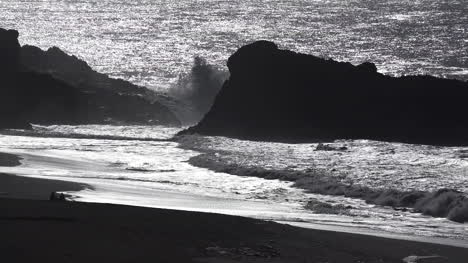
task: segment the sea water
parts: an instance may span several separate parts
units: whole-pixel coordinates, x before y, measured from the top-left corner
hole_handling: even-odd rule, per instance
[[[385,0],[379,1],[357,0],[196,0],[131,0],[0,0],[0,27],[19,29],[21,43],[35,45],[45,49],[55,45],[83,59],[100,72],[129,80],[137,84],[164,91],[176,84],[180,75],[188,71],[195,56],[204,57],[211,63],[223,69],[227,58],[240,46],[261,39],[275,41],[280,47],[297,51],[354,63],[375,62],[380,72],[394,75],[411,74],[427,74],[468,79],[468,6],[465,0]]]
[[[34,125],[34,132],[10,131],[8,135],[0,135],[0,151],[19,155],[22,159],[21,167],[1,167],[0,172],[12,173],[24,176],[64,180],[88,184],[90,188],[77,192],[70,192],[74,200],[111,203],[218,213],[246,216],[309,227],[424,240],[461,245],[468,245],[468,224],[457,223],[444,218],[435,218],[407,211],[369,204],[362,200],[340,196],[312,194],[293,186],[291,182],[246,176],[239,176],[216,172],[190,165],[189,159],[207,151],[221,155],[232,163],[276,169],[292,169],[301,170],[314,167],[326,170],[333,167],[342,174],[349,175],[344,179],[349,183],[363,184],[375,188],[379,187],[429,191],[441,187],[449,187],[466,192],[467,176],[462,172],[468,164],[468,160],[459,156],[460,152],[468,151],[468,147],[435,147],[430,151],[428,146],[413,146],[396,143],[387,143],[368,141],[339,141],[335,144],[345,144],[350,148],[345,152],[315,151],[316,144],[290,144],[259,142],[249,142],[221,137],[190,136],[175,140],[173,136],[181,129],[162,127],[93,125],[75,126],[42,126]],[[347,209],[310,210],[304,207],[309,201]],[[395,149],[395,156],[388,156],[389,149]],[[199,150],[189,150],[189,146]]]
[[[170,139],[179,130],[165,127],[87,125],[83,126],[35,126],[33,134],[14,130],[14,135],[0,135],[0,151],[15,153],[23,157],[22,166],[0,170],[27,176],[51,178],[87,183],[91,188],[73,194],[76,200],[234,214],[322,228],[404,237],[441,238],[467,245],[468,239],[468,226],[441,218],[433,218],[416,213],[368,204],[362,200],[336,196],[311,194],[292,186],[290,182],[224,174],[190,165],[188,161],[202,153],[217,154],[230,164],[281,170],[297,170],[318,169],[331,178],[336,177],[348,184],[361,184],[373,189],[386,188],[413,191],[430,191],[447,188],[467,193],[467,147],[435,147],[363,140],[334,142],[333,146],[346,147],[347,151],[315,151],[317,144],[283,144],[263,142],[250,142],[219,137],[185,137],[182,141]],[[380,72],[393,75],[426,74],[468,80],[468,6],[464,0],[389,0],[379,1],[349,0],[284,1],[280,0],[228,1],[219,0],[189,1],[133,0],[0,0],[0,27],[20,30],[20,43],[35,45],[45,49],[56,46],[85,60],[98,71],[164,92],[176,86],[181,76],[189,72],[194,56],[200,56],[224,71],[226,59],[240,46],[261,39],[274,40],[282,48],[354,63],[375,62]],[[313,211],[303,208],[310,201],[351,207],[345,211]]]

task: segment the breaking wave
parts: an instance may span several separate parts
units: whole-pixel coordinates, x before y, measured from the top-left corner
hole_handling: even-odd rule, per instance
[[[401,191],[393,189],[374,189],[356,184],[347,184],[340,182],[338,178],[327,176],[318,170],[299,171],[267,169],[260,167],[243,166],[238,164],[225,162],[220,158],[218,153],[205,153],[189,159],[189,163],[195,166],[206,168],[214,171],[219,172],[242,176],[250,176],[259,177],[267,179],[276,179],[294,182],[294,186],[304,189],[311,193],[327,195],[337,195],[354,198],[362,199],[371,204],[394,207],[396,209],[412,209],[412,211],[435,217],[443,217],[456,222],[468,222],[468,198],[465,193],[456,190],[448,189],[441,189],[437,191],[430,192],[426,191]]]
[[[182,112],[181,109],[175,109],[183,124],[188,125],[196,123],[208,112],[212,105],[217,94],[221,88],[224,82],[228,77],[229,73],[209,64],[204,58],[196,56],[194,59],[192,67],[189,73],[180,75],[177,83],[169,89],[168,94],[169,95],[185,104],[189,111]]]

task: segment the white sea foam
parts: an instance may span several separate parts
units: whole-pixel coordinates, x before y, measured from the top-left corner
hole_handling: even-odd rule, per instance
[[[294,171],[318,170],[346,184],[359,184],[375,189],[391,188],[412,191],[427,191],[449,188],[466,193],[468,184],[466,172],[468,149],[410,145],[369,141],[337,141],[332,146],[347,146],[347,151],[315,151],[315,144],[295,145],[253,142],[211,137],[190,137],[181,143],[194,150],[179,149],[176,142],[167,140],[178,131],[161,127],[138,127],[89,125],[85,126],[36,126],[34,134],[12,132],[18,136],[0,135],[0,151],[16,153],[24,157],[24,166],[0,169],[5,172],[89,183],[96,188],[76,193],[78,200],[228,213],[292,222],[306,226],[339,229],[350,227],[354,230],[455,239],[467,243],[467,225],[373,205],[351,198],[304,193],[287,182],[250,177],[238,177],[191,166],[187,161],[201,152],[210,152],[235,165]],[[19,29],[21,44],[33,44],[45,49],[57,46],[85,60],[98,71],[152,88],[166,91],[177,84],[190,67],[195,56],[204,57],[219,68],[223,68],[227,57],[243,44],[260,39],[268,39],[279,43],[280,47],[357,63],[369,60],[376,63],[380,72],[392,74],[429,74],[466,79],[468,7],[463,0],[439,1],[435,0],[413,1],[388,0],[382,1],[282,1],[192,1],[127,1],[123,0],[51,1],[0,0],[1,27]],[[345,213],[321,214],[302,208],[310,200],[332,205],[351,206]]]
[[[201,152],[179,148],[176,141],[159,141],[155,139],[167,138],[170,133],[174,134],[178,130],[166,131],[155,129],[141,133],[142,127],[90,126],[57,126],[37,127],[42,133],[41,137],[0,135],[0,151],[18,154],[23,157],[23,165],[19,167],[1,167],[0,172],[7,172],[27,176],[67,180],[89,184],[95,188],[71,194],[76,196],[77,200],[210,212],[247,216],[284,222],[310,227],[367,233],[378,235],[395,235],[400,238],[414,235],[423,239],[436,238],[461,244],[468,240],[468,225],[456,223],[442,218],[436,219],[407,211],[398,211],[391,208],[368,204],[362,200],[338,196],[311,194],[292,186],[292,182],[264,179],[256,177],[244,177],[211,171],[189,165],[188,160]],[[320,159],[319,156],[333,154],[326,152],[315,152],[313,147],[297,144],[283,148],[274,143],[264,143],[257,145],[252,142],[237,141],[225,138],[201,138],[191,137],[192,143],[212,150],[223,145],[224,152],[219,152],[219,156],[225,154],[230,158],[244,158],[250,153],[253,162],[268,166],[283,165],[296,159],[299,170],[304,160],[293,152],[300,151],[304,154],[309,150],[317,159],[315,164],[330,162],[329,157]],[[67,133],[75,134],[114,135],[118,134],[135,138],[130,140],[47,137],[45,130],[54,134],[61,133],[65,137]],[[303,208],[309,201],[323,204],[312,210]],[[364,147],[360,141],[354,149],[361,147],[363,152],[369,152],[369,148]],[[272,162],[276,155],[275,161],[268,164],[267,159],[261,160],[260,154]],[[339,169],[346,166],[333,161]],[[234,149],[244,149],[243,153],[236,153]],[[252,152],[255,145],[259,146],[256,151]],[[367,163],[369,165],[373,159],[371,157]],[[353,178],[359,177],[357,172]]]
[[[341,182],[348,184],[359,184],[375,189],[398,189],[404,191],[434,191],[445,188],[468,193],[468,147],[443,147],[384,142],[365,140],[342,140],[327,144],[332,148],[346,147],[342,150],[334,150],[328,151],[316,150],[318,143],[295,144],[245,141],[221,137],[183,136],[179,140],[184,147],[204,152],[213,153],[219,152],[222,160],[228,164],[241,164],[245,167],[260,167],[275,170],[285,170],[305,172],[314,170],[337,179]]]

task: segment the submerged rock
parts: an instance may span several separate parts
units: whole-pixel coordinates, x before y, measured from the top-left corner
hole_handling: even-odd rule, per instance
[[[353,214],[349,211],[354,208],[353,207],[340,204],[334,205],[314,199],[308,201],[304,207],[306,209],[311,210],[315,213],[320,214],[334,214],[349,215]]]
[[[436,255],[428,256],[416,256],[412,255],[412,256],[405,257],[402,261],[406,263],[442,263],[449,262],[447,258]]]
[[[427,76],[412,76],[392,77],[378,73],[374,63],[364,63],[357,66],[347,63],[324,59],[314,56],[279,49],[276,44],[266,41],[260,41],[242,47],[230,57],[227,64],[230,72],[230,77],[224,84],[211,109],[199,124],[189,129],[186,133],[198,133],[210,135],[218,135],[257,140],[268,140],[292,142],[359,138],[433,144],[468,144],[468,109],[464,106],[468,95],[468,84],[465,82]]]
[[[345,146],[342,146],[338,147],[330,145],[328,144],[320,143],[315,147],[315,151],[345,151],[349,149]]]

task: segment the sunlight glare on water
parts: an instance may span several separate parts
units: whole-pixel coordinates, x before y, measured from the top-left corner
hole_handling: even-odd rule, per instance
[[[0,172],[11,173],[27,176],[65,180],[89,184],[95,188],[73,193],[79,201],[100,202],[231,214],[298,224],[311,227],[328,228],[384,235],[402,235],[406,237],[437,237],[464,243],[468,238],[468,225],[456,223],[443,218],[437,219],[419,214],[368,204],[364,200],[342,197],[307,193],[300,189],[292,187],[291,182],[225,174],[189,165],[188,160],[202,152],[222,150],[222,156],[233,161],[279,168],[301,169],[311,165],[326,167],[333,164],[351,174],[346,180],[362,180],[372,186],[374,180],[380,180],[374,185],[383,184],[391,185],[384,176],[372,175],[372,179],[366,178],[364,171],[373,169],[372,162],[389,159],[374,152],[375,143],[362,141],[336,142],[340,144],[346,143],[350,150],[338,156],[334,153],[314,150],[310,145],[294,145],[260,142],[248,142],[219,137],[208,137],[188,136],[181,142],[167,140],[179,130],[173,128],[134,126],[110,126],[104,125],[56,126],[34,126],[38,137],[0,135],[0,152],[16,153],[23,158],[21,167],[1,167]],[[305,209],[304,205],[309,201],[347,208],[346,210],[332,209],[320,212]],[[416,153],[406,150],[405,155],[396,155],[392,162],[404,163],[406,158]],[[439,158],[446,158],[461,149],[445,149]],[[201,152],[184,149],[189,144],[189,139],[192,146],[204,147]],[[85,138],[67,138],[68,134],[90,136]],[[388,144],[382,151],[389,147],[405,148],[398,144]],[[340,158],[353,164],[347,167],[345,163],[339,163]],[[62,134],[63,137],[47,137],[47,134]],[[435,182],[444,182],[443,175],[441,180],[427,178]],[[401,174],[395,181],[406,180]],[[366,153],[369,157],[369,163],[364,162]],[[381,169],[383,175],[390,169],[390,165],[387,170]],[[427,163],[423,162],[418,164],[424,167]],[[452,180],[466,180],[457,177]],[[359,172],[358,165],[364,169]],[[100,136],[96,140],[91,136]],[[105,135],[108,139],[101,139]]]
[[[98,71],[155,89],[166,90],[177,82],[179,75],[189,71],[194,56],[200,56],[223,69],[226,59],[239,47],[250,42],[263,39],[275,41],[283,48],[354,63],[375,62],[380,72],[397,75],[406,74],[427,74],[468,79],[468,6],[465,0],[440,1],[436,0],[392,0],[376,1],[354,0],[345,1],[339,0],[317,1],[297,0],[262,0],[246,1],[206,0],[202,1],[184,0],[174,1],[152,0],[90,0],[86,1],[32,0],[0,0],[0,27],[20,30],[20,43],[35,45],[45,49],[53,46],[57,46],[85,60]]]
[[[330,147],[338,149],[343,146],[345,150],[316,150],[318,143],[295,144],[245,141],[241,140],[221,137],[203,137],[195,136],[187,139],[182,139],[182,144],[189,148],[205,152],[221,152],[220,158],[228,164],[241,164],[246,167],[262,167],[274,170],[285,170],[306,171],[311,168],[318,170],[322,173],[339,179],[345,184],[359,184],[373,188],[396,189],[407,191],[417,190],[422,191],[434,191],[445,188],[468,193],[468,147],[446,147],[385,142],[366,140],[341,140],[328,144]]]
[[[371,188],[430,191],[446,188],[468,193],[468,147],[437,147],[361,140],[333,142],[333,147],[345,147],[344,151],[315,151],[317,144],[288,144],[253,142],[216,137],[189,136],[178,142],[170,139],[180,130],[166,127],[90,125],[78,126],[36,126],[34,137],[24,136],[0,135],[0,151],[20,154],[24,159],[21,167],[1,167],[0,171],[28,176],[50,178],[86,183],[96,187],[75,193],[77,200],[235,214],[279,221],[362,229],[409,236],[437,237],[468,241],[468,225],[422,215],[369,204],[362,200],[343,197],[310,194],[293,187],[291,182],[230,175],[192,166],[188,162],[190,158],[206,152],[216,153],[228,164],[279,170],[303,171],[313,168],[346,184],[360,184]],[[0,27],[18,29],[21,43],[35,45],[45,49],[56,46],[87,61],[97,71],[161,91],[168,91],[179,79],[180,75],[189,71],[196,55],[225,70],[226,59],[241,46],[256,40],[265,39],[277,42],[281,48],[354,63],[375,62],[380,72],[394,75],[425,74],[468,80],[468,6],[465,0],[390,0],[376,1],[354,0],[259,0],[247,1],[233,0],[173,1],[151,0],[89,0],[85,1],[39,0],[0,0]],[[344,212],[335,209],[322,213],[303,209],[308,201],[350,207]]]

